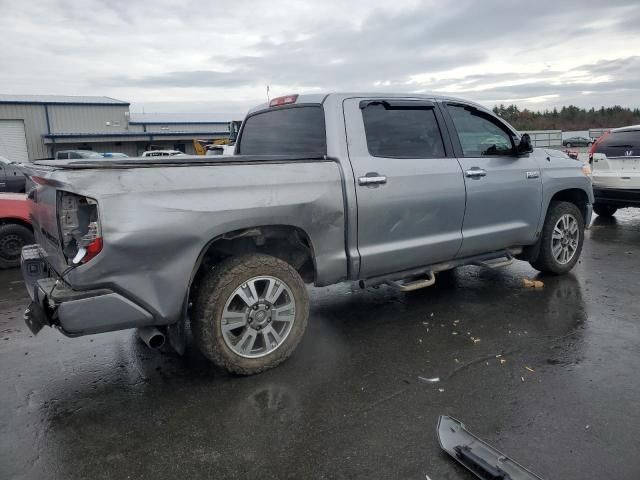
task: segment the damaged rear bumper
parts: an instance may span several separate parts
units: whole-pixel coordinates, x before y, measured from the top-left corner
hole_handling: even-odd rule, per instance
[[[154,321],[153,316],[142,307],[118,293],[108,289],[101,289],[81,291],[73,290],[50,269],[45,260],[41,248],[37,245],[30,245],[23,248],[21,256],[21,265],[24,282],[32,301],[25,313],[25,322],[35,336],[45,325],[56,327],[69,336],[78,336],[152,325]]]

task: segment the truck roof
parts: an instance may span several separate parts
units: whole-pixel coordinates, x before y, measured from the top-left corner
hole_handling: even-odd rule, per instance
[[[444,95],[440,95],[429,93],[412,93],[408,92],[404,93],[374,92],[326,92],[324,93],[300,93],[294,104],[324,104],[329,97],[336,97],[337,102],[349,98],[357,97],[378,98],[392,98],[396,97],[422,99],[435,100],[440,100],[457,101],[473,105],[483,110],[489,110],[484,106],[465,99]],[[265,102],[250,109],[248,114],[250,114],[270,108],[268,103]]]
[[[610,132],[619,132],[636,131],[640,130],[640,124],[636,125],[634,125],[616,128],[610,130]]]

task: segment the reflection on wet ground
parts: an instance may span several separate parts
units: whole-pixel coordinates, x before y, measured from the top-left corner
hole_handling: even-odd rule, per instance
[[[470,429],[547,479],[640,478],[640,444],[634,436],[640,426],[640,307],[636,301],[640,260],[640,211],[620,211],[614,220],[596,219],[588,234],[582,259],[572,276],[542,278],[544,289],[523,289],[522,277],[536,277],[536,272],[521,262],[503,269],[464,268],[428,289],[405,295],[385,287],[364,291],[347,284],[312,291],[312,312],[307,334],[294,356],[279,368],[254,377],[232,377],[210,365],[191,347],[185,356],[148,351],[130,331],[68,340],[49,328],[33,339],[20,318],[27,300],[17,271],[0,272],[0,362],[3,371],[0,397],[0,478],[245,478],[252,476],[283,478],[472,478],[440,452],[434,435],[438,414],[448,414],[464,421]],[[441,379],[436,383],[425,383],[417,377]]]

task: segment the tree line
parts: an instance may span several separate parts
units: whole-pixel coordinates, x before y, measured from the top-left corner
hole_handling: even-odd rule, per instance
[[[503,118],[519,130],[561,130],[565,131],[586,130],[593,128],[613,128],[631,125],[640,124],[640,108],[631,109],[619,106],[594,108],[588,110],[571,105],[558,109],[539,111],[533,111],[526,109],[521,110],[515,105],[506,106],[502,104],[493,108],[494,113]]]

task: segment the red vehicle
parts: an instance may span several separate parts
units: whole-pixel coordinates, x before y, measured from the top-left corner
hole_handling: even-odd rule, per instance
[[[563,152],[565,153],[571,158],[577,160],[579,159],[579,153],[577,150],[573,150],[567,149]]]
[[[16,267],[20,265],[20,259],[22,246],[31,244],[35,242],[29,217],[29,202],[25,194],[3,193],[0,196],[0,269]]]

